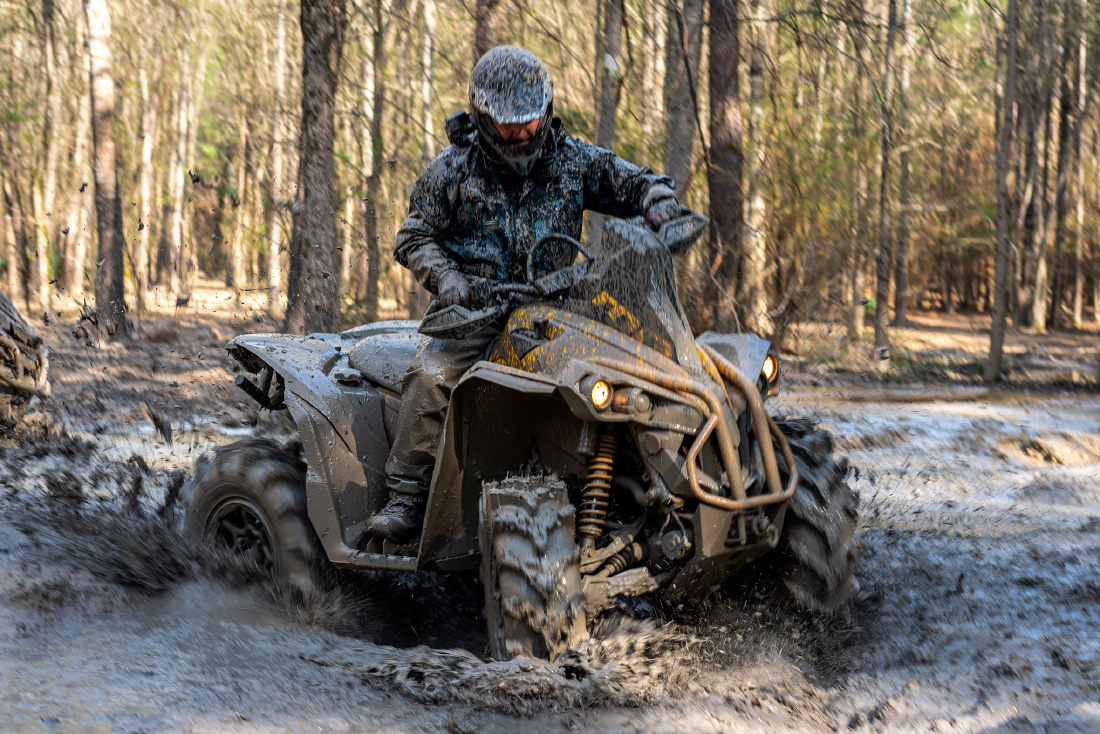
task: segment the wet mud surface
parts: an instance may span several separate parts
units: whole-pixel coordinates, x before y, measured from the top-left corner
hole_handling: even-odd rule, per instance
[[[818,390],[784,395],[773,412],[815,417],[831,430],[859,473],[850,479],[861,496],[859,599],[849,621],[825,622],[800,615],[759,575],[736,579],[714,597],[666,607],[638,604],[632,616],[610,619],[600,637],[560,664],[486,662],[479,586],[474,577],[358,575],[327,597],[306,605],[257,582],[251,570],[181,537],[171,496],[198,454],[216,443],[285,431],[278,418],[257,415],[225,386],[232,380],[215,325],[207,336],[177,335],[184,347],[149,342],[107,354],[58,340],[56,395],[17,430],[0,436],[0,730],[34,732],[441,732],[688,731],[1087,732],[1100,730],[1100,403],[1096,395],[993,396],[954,402],[845,402]],[[174,428],[171,446],[156,430],[150,411],[158,411]],[[142,366],[155,354],[157,374]]]

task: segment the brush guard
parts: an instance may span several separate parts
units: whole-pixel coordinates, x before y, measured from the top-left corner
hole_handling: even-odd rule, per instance
[[[789,444],[774,421],[765,410],[758,388],[728,360],[707,344],[698,345],[699,355],[708,373],[716,382],[709,385],[693,376],[680,366],[670,362],[670,368],[664,371],[622,360],[599,356],[590,359],[593,363],[631,375],[677,392],[704,416],[704,421],[686,455],[686,466],[690,490],[698,501],[724,510],[740,512],[788,500],[794,493],[799,477]],[[723,401],[733,407],[725,390],[721,389],[723,381],[733,387],[744,399],[753,419],[764,469],[766,491],[752,497],[747,497],[742,475],[742,468],[728,421],[723,420]],[[716,436],[720,457],[733,497],[724,497],[707,490],[700,483],[698,461],[700,452],[712,435]],[[759,434],[765,425],[783,453],[789,473],[787,484],[783,486],[772,441]]]

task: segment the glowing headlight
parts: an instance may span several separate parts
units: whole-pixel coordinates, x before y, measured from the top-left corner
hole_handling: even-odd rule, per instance
[[[613,396],[613,391],[611,386],[606,382],[602,380],[598,380],[592,386],[590,393],[591,400],[594,406],[598,410],[602,410],[608,407],[611,403]]]
[[[762,373],[766,380],[770,382],[777,375],[778,369],[778,363],[776,357],[772,355],[768,355],[762,368]]]

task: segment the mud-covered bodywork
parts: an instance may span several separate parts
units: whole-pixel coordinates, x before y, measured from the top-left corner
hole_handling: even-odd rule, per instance
[[[0,293],[0,422],[19,421],[33,397],[46,398],[50,392],[48,377],[49,365],[48,350],[35,329],[25,321],[6,295]]]
[[[650,592],[676,596],[717,585],[737,568],[775,547],[795,478],[781,483],[771,438],[779,433],[762,409],[762,398],[778,385],[778,373],[762,374],[770,345],[755,336],[706,334],[694,340],[677,299],[670,243],[636,220],[608,222],[599,248],[583,264],[568,266],[561,291],[533,298],[513,310],[500,337],[454,389],[428,501],[424,528],[418,542],[401,547],[364,535],[364,524],[387,500],[384,467],[400,402],[400,377],[416,352],[416,322],[383,322],[332,335],[256,335],[235,338],[229,348],[245,370],[237,383],[266,408],[287,408],[299,428],[308,469],[306,485],[310,519],[330,560],[341,566],[399,570],[475,568],[479,560],[479,504],[484,484],[531,471],[552,473],[564,481],[576,509],[586,593],[595,610],[616,598]],[[606,403],[596,405],[594,395],[606,389]],[[545,285],[557,276],[531,273]]]

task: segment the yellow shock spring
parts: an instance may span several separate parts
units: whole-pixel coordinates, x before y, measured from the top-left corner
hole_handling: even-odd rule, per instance
[[[617,445],[616,437],[611,432],[601,435],[594,455],[590,461],[586,484],[583,492],[579,511],[578,532],[582,537],[582,551],[594,549],[595,542],[602,534],[610,503],[610,490]]]

